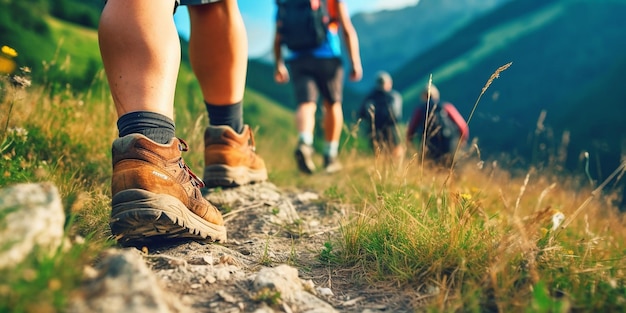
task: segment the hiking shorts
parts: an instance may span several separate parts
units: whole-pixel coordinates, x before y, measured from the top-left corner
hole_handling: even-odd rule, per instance
[[[200,5],[205,4],[219,2],[223,0],[175,0],[174,11],[175,13],[177,8],[177,7],[181,5]],[[105,0],[104,2],[106,5],[107,0]]]
[[[212,3],[221,1],[223,0],[176,0],[176,4],[177,6],[182,5],[198,5]]]
[[[287,61],[296,99],[298,104],[309,102],[317,102],[320,94],[329,103],[342,102],[344,72],[341,59],[337,58],[328,58],[302,57]]]
[[[189,6],[194,5],[199,5],[213,3],[223,1],[221,0],[176,0],[175,3],[174,12],[176,12],[176,9],[181,5],[185,5]]]

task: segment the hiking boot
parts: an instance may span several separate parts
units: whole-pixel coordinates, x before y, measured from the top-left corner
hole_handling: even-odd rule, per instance
[[[342,170],[344,168],[343,167],[339,160],[337,156],[332,157],[325,155],[324,158],[324,171],[327,173],[334,173]]]
[[[314,148],[310,145],[300,142],[295,152],[296,161],[298,166],[299,170],[307,174],[311,174],[315,171],[316,167],[314,163],[312,158],[314,153]]]
[[[111,183],[112,195],[112,208],[110,224],[112,233],[122,245],[144,244],[164,239],[189,238],[204,241],[226,241],[226,231],[221,213],[203,197],[200,189],[204,185],[184,162],[181,156],[181,151],[188,151],[187,144],[182,140],[174,138],[167,144],[159,144],[140,134],[131,134],[114,140],[112,147],[113,170]]]
[[[255,144],[252,132],[248,125],[245,125],[242,135],[237,133],[230,126],[210,126],[206,128],[204,137],[205,151],[204,149],[205,165],[203,180],[207,187],[234,187],[267,180],[268,176],[264,161],[255,152]]]

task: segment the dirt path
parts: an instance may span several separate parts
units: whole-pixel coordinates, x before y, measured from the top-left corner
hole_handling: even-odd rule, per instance
[[[340,235],[339,225],[345,214],[345,207],[323,201],[316,193],[297,190],[281,190],[269,182],[238,188],[212,191],[205,196],[224,212],[229,238],[225,244],[203,244],[195,242],[186,242],[157,247],[139,254],[166,294],[173,295],[174,301],[169,303],[169,312],[406,312],[411,311],[409,293],[386,286],[371,286],[354,270],[329,266],[320,260],[320,255],[325,248],[325,244]],[[264,281],[262,277],[269,277],[269,282]]]

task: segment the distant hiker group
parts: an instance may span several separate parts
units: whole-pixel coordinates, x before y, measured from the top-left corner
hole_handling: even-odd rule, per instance
[[[424,156],[444,166],[451,165],[451,159],[458,150],[463,148],[469,136],[469,129],[466,122],[453,104],[440,101],[440,94],[438,88],[432,84],[424,89],[420,95],[420,101],[415,108],[406,131],[406,147],[411,148],[423,149]],[[358,114],[359,118],[365,122],[366,134],[375,153],[385,153],[397,158],[402,156],[405,150],[400,138],[403,103],[402,96],[392,88],[392,78],[387,72],[380,72],[377,77],[375,87],[365,98]]]
[[[221,212],[203,197],[201,187],[233,187],[266,181],[268,176],[264,160],[256,154],[254,136],[250,127],[243,122],[243,100],[247,69],[247,37],[241,14],[236,0],[180,0],[162,1],[140,0],[107,0],[102,11],[98,33],[101,56],[117,115],[118,138],[112,142],[112,207],[110,223],[111,231],[121,245],[141,246],[169,239],[187,238],[204,241],[225,241],[228,237]],[[291,81],[298,107],[295,113],[298,141],[293,154],[301,172],[312,174],[316,171],[314,141],[315,118],[318,98],[322,99],[324,132],[323,165],[325,173],[337,173],[343,167],[339,159],[339,145],[344,121],[342,104],[344,77],[343,46],[349,62],[347,73],[351,81],[360,81],[363,73],[360,57],[358,38],[343,0],[276,0],[274,48],[275,65],[274,78],[279,84]],[[208,122],[204,129],[204,171],[201,179],[193,173],[182,157],[189,145],[177,136],[174,120],[174,97],[181,56],[180,43],[171,13],[181,5],[187,5],[192,29],[189,41],[189,59],[203,97],[201,105],[207,110]],[[389,73],[381,72],[377,78],[375,89],[365,98],[361,115],[370,125],[370,139],[375,150],[400,155],[404,153],[401,136],[402,98],[393,88]],[[451,104],[444,104],[443,110],[460,131],[439,141],[442,150],[427,146],[434,156],[450,151],[456,142],[467,140],[467,127]],[[418,108],[409,126],[408,139],[414,138],[423,116],[437,111],[439,102],[432,89],[425,110]],[[427,130],[423,138],[429,140],[434,131]]]
[[[314,142],[315,116],[320,95],[322,100],[324,132],[324,146],[323,151],[325,172],[332,173],[341,170],[342,166],[338,159],[339,144],[344,121],[342,103],[344,73],[341,58],[341,39],[343,39],[350,65],[350,80],[355,81],[361,80],[362,72],[358,46],[358,36],[351,23],[345,3],[341,0],[276,0],[277,8],[274,42],[275,80],[279,83],[286,83],[291,80],[297,104],[296,115],[296,124],[298,135],[298,143],[294,153],[298,168],[305,173],[312,174],[316,171]],[[375,86],[365,98],[358,115],[366,124],[368,140],[375,153],[384,153],[399,158],[405,153],[405,145],[402,141],[401,130],[403,103],[402,96],[392,88],[393,81],[389,73],[382,71],[377,75]],[[406,137],[408,146],[414,143],[416,138],[422,139],[428,156],[435,160],[440,160],[452,153],[466,141],[468,136],[467,124],[451,103],[439,105],[438,90],[433,86],[436,96],[429,99],[430,109],[420,104],[413,115]],[[415,136],[420,131],[428,136]],[[434,118],[424,119],[427,113]]]

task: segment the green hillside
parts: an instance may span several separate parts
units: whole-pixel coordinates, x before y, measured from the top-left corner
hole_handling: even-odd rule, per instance
[[[27,1],[0,1],[0,45],[6,45],[15,49],[18,53],[16,60],[19,66],[27,66],[31,69],[36,83],[56,84],[62,88],[67,85],[71,85],[75,89],[86,89],[93,81],[94,77],[101,68],[97,43],[96,34],[93,30],[97,25],[99,14],[99,9],[95,1],[58,1],[31,0]]]
[[[355,89],[365,93],[375,78],[375,73],[381,70],[395,71],[403,66],[407,61],[424,52],[448,37],[474,19],[511,0],[422,0],[415,4],[404,8],[371,12],[357,13],[351,18],[359,37],[359,42],[364,72],[364,81],[355,84]]]
[[[526,161],[548,161],[540,158],[532,160],[533,156],[549,155],[557,150],[563,131],[571,131],[567,163],[570,168],[577,166],[579,153],[584,150],[589,151],[598,164],[602,164],[601,172],[607,173],[617,166],[620,143],[624,129],[616,111],[623,96],[613,82],[616,66],[623,63],[626,47],[623,30],[626,25],[623,17],[626,12],[626,1],[614,0],[516,0],[504,6],[460,31],[428,52],[416,58],[395,74],[397,87],[403,92],[407,103],[416,103],[419,90],[427,81],[428,75],[432,73],[434,83],[439,86],[444,98],[456,104],[463,115],[467,117],[487,80],[498,67],[512,61],[512,66],[495,81],[482,98],[470,127],[472,135],[478,137],[481,150],[493,155],[503,152],[522,157]],[[542,110],[546,111],[545,127],[538,137],[534,135],[538,118]],[[604,102],[603,106],[614,110],[590,110],[600,98]],[[615,125],[607,129],[605,121],[614,121]]]

